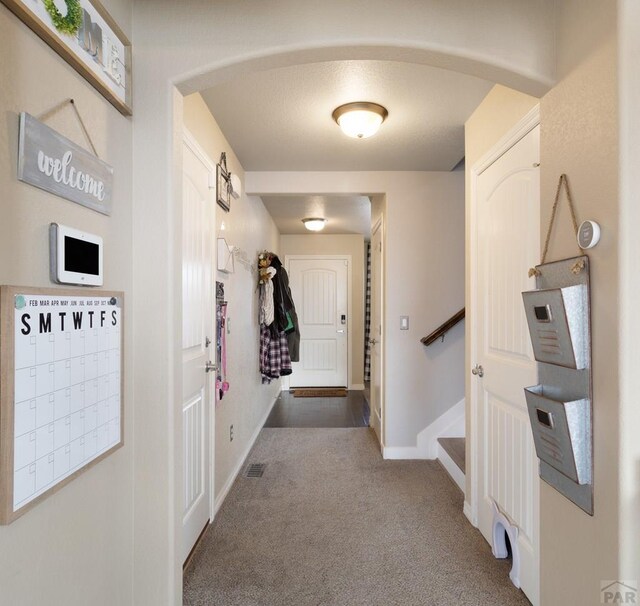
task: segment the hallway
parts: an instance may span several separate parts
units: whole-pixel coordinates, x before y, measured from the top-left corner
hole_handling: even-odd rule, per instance
[[[340,429],[264,428],[246,462],[267,464],[262,478],[248,478],[244,472],[237,479],[214,522],[196,552],[184,576],[184,603],[189,606],[211,605],[230,606],[341,606],[506,605],[529,604],[525,597],[508,580],[509,563],[493,559],[489,545],[462,515],[462,495],[436,461],[386,461],[381,458],[371,431],[363,428]]]

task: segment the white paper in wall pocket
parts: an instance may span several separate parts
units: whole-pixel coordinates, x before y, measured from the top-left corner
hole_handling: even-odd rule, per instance
[[[232,248],[229,246],[224,238],[217,238],[217,266],[218,270],[227,273],[234,273],[234,260]]]
[[[240,179],[238,175],[233,173],[230,175],[231,185],[232,187],[231,194],[235,200],[241,197],[242,191],[242,184]]]

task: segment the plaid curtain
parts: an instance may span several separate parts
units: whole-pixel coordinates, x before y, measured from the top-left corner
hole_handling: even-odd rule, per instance
[[[364,357],[364,381],[370,381],[370,346],[369,342],[370,334],[371,312],[371,245],[370,241],[367,245],[366,264],[366,279],[365,302],[365,324],[364,347],[365,356]]]

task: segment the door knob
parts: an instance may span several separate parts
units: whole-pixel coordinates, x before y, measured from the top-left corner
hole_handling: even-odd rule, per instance
[[[205,371],[208,373],[216,370],[216,364],[210,361],[207,361],[205,365]]]
[[[482,366],[480,365],[476,365],[471,371],[473,375],[475,375],[479,377],[483,377],[484,371]]]

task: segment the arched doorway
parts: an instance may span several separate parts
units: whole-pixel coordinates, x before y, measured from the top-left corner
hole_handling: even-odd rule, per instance
[[[550,15],[497,2],[486,8],[483,18],[496,34],[477,36],[477,14],[452,7],[436,12],[429,2],[419,10],[409,2],[404,11],[395,6],[391,15],[381,2],[377,13],[369,8],[349,24],[338,5],[287,14],[247,12],[246,19],[234,20],[235,11],[245,6],[226,6],[226,15],[204,3],[187,7],[166,2],[136,4],[136,76],[134,80],[134,270],[137,277],[134,292],[134,320],[137,345],[133,355],[136,372],[135,442],[136,487],[135,541],[145,552],[136,553],[136,585],[147,597],[150,586],[156,587],[155,602],[180,601],[181,591],[179,546],[180,526],[177,489],[181,484],[181,421],[176,405],[181,389],[180,373],[181,305],[178,297],[181,265],[179,238],[181,224],[180,189],[182,96],[243,72],[334,59],[384,59],[428,64],[479,76],[537,95],[548,89],[553,79],[552,30],[548,27]],[[504,11],[511,13],[510,32],[504,31]],[[156,546],[152,555],[146,547]],[[154,301],[151,314],[148,302]]]

